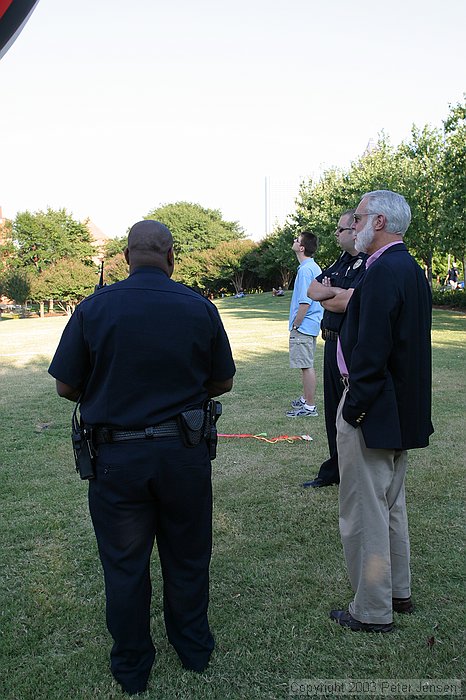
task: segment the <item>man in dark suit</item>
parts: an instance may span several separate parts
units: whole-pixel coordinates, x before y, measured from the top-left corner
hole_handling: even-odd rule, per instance
[[[404,488],[408,449],[425,447],[433,430],[431,418],[431,294],[424,273],[410,254],[402,240],[411,220],[410,208],[402,195],[382,190],[365,194],[355,212],[353,227],[356,232],[356,249],[368,253],[364,276],[352,295],[341,327],[337,355],[345,390],[337,412],[337,443],[340,471],[340,531],[348,572],[354,595],[348,610],[332,610],[330,616],[338,623],[355,631],[390,632],[393,628],[393,612],[410,613],[414,610],[411,598],[409,537]]]

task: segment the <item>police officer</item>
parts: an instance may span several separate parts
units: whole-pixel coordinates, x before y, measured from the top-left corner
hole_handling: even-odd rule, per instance
[[[354,209],[344,211],[340,217],[335,234],[337,241],[343,252],[337,260],[311,283],[308,292],[309,297],[321,303],[325,310],[322,321],[322,337],[325,342],[324,353],[324,386],[325,420],[330,457],[321,465],[318,475],[312,480],[304,483],[302,487],[320,487],[340,483],[336,440],[336,413],[343,391],[340,375],[336,360],[337,342],[339,330],[347,304],[365,268],[366,253],[357,253],[355,246],[355,233],[352,228]],[[338,292],[333,298],[328,299],[328,285]]]
[[[215,645],[207,619],[212,532],[211,460],[205,439],[188,441],[180,414],[206,405],[207,399],[231,390],[235,368],[228,339],[215,306],[197,293],[170,279],[174,268],[173,240],[170,231],[158,221],[146,220],[135,224],[130,230],[125,255],[130,271],[128,278],[98,291],[80,303],[65,329],[48,372],[55,377],[58,394],[75,402],[81,395],[81,417],[86,426],[92,428],[95,450],[95,477],[89,481],[89,506],[105,577],[107,625],[114,642],[111,652],[111,672],[127,694],[145,691],[156,652],[150,634],[150,604],[151,598],[150,555],[156,539],[163,577],[163,609],[168,638],[186,669],[199,672],[205,669]]]

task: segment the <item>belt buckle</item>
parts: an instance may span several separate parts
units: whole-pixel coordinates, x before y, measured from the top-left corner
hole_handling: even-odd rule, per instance
[[[144,429],[145,437],[147,439],[152,439],[155,437],[156,437],[157,432],[155,427],[151,426]]]

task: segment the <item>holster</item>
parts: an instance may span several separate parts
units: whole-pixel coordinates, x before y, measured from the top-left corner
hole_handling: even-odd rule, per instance
[[[95,457],[96,455],[92,440],[92,429],[83,425],[80,415],[78,419],[79,399],[74,409],[72,419],[72,434],[71,432],[73,450],[75,461],[76,470],[79,474],[81,479],[88,480],[95,478]]]
[[[187,447],[193,447],[199,445],[205,437],[206,413],[203,407],[190,409],[179,414],[177,419],[183,443]]]
[[[180,413],[177,419],[183,443],[187,447],[193,447],[199,445],[202,440],[206,440],[209,448],[210,459],[213,460],[216,456],[217,435],[216,422],[222,412],[222,406],[220,402],[210,399],[205,402],[204,406],[184,411]]]

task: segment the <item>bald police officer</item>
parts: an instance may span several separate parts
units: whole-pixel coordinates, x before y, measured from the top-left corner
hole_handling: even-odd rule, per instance
[[[205,439],[189,444],[181,433],[180,413],[205,406],[209,398],[231,390],[235,368],[229,342],[215,305],[190,289],[171,280],[174,267],[173,240],[170,231],[158,221],[144,220],[131,227],[125,254],[130,270],[129,278],[100,290],[80,303],[65,329],[48,372],[55,377],[59,396],[75,401],[81,396],[81,414],[84,424],[92,429],[95,448],[95,478],[89,481],[89,506],[105,577],[107,625],[114,642],[111,652],[111,672],[127,694],[145,691],[156,653],[150,634],[150,606],[151,598],[150,555],[156,539],[163,577],[163,609],[168,638],[186,669],[200,672],[206,668],[215,645],[207,619],[212,532],[211,460]]]

